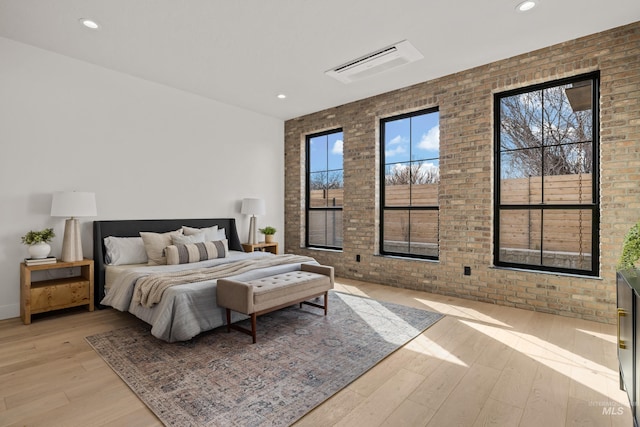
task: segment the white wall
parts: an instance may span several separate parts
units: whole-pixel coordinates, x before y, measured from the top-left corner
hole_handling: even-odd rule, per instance
[[[0,319],[19,316],[19,262],[27,256],[26,247],[20,243],[20,237],[29,230],[53,227],[57,235],[52,244],[52,255],[60,256],[64,219],[49,217],[51,194],[56,191],[76,190],[96,192],[98,217],[82,219],[83,249],[85,256],[92,257],[91,221],[99,219],[124,219],[236,217],[241,240],[246,241],[249,219],[239,213],[241,198],[260,197],[267,199],[267,214],[257,220],[260,227],[269,224],[279,229],[278,240],[283,241],[284,191],[283,121],[210,100],[6,39],[0,39],[0,210]]]

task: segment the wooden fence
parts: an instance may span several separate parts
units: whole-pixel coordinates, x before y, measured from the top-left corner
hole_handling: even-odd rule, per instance
[[[552,251],[588,253],[591,248],[591,210],[546,210],[543,219],[539,210],[520,210],[502,211],[500,225],[501,248],[525,249],[539,250],[541,246],[547,251]],[[540,177],[505,179],[501,181],[501,204],[539,204],[544,200],[544,204],[559,204],[592,203],[592,174],[573,175],[547,176],[544,180],[544,189]],[[412,193],[408,185],[385,186],[385,201],[388,206],[406,206],[411,194],[413,205],[438,206],[438,184],[419,184],[412,186]],[[414,211],[411,217],[412,241],[429,244],[438,242],[439,217],[437,211]],[[385,219],[385,241],[407,242],[409,225],[409,217],[406,211],[389,211]],[[311,191],[311,207],[343,206],[344,196],[342,189]],[[325,240],[325,221],[312,221],[310,228],[310,239]],[[342,233],[335,230],[341,245]],[[544,241],[541,241],[541,230],[544,225]]]

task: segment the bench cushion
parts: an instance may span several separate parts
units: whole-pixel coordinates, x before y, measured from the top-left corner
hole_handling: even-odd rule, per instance
[[[254,307],[255,311],[260,311],[264,309],[281,305],[293,300],[322,293],[332,288],[330,277],[325,275],[312,272],[302,271],[294,271],[249,281],[246,283],[253,286],[254,300]]]

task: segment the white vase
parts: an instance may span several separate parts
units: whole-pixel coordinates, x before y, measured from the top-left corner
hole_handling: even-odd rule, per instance
[[[44,242],[39,242],[28,247],[28,251],[31,258],[40,259],[45,258],[50,254],[51,248],[49,244]]]

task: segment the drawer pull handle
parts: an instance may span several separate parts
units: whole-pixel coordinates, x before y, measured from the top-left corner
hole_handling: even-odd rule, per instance
[[[625,313],[624,309],[618,308],[617,311],[617,331],[618,345],[619,349],[626,349],[626,345],[624,341],[620,339],[620,318],[626,316],[626,311]]]

